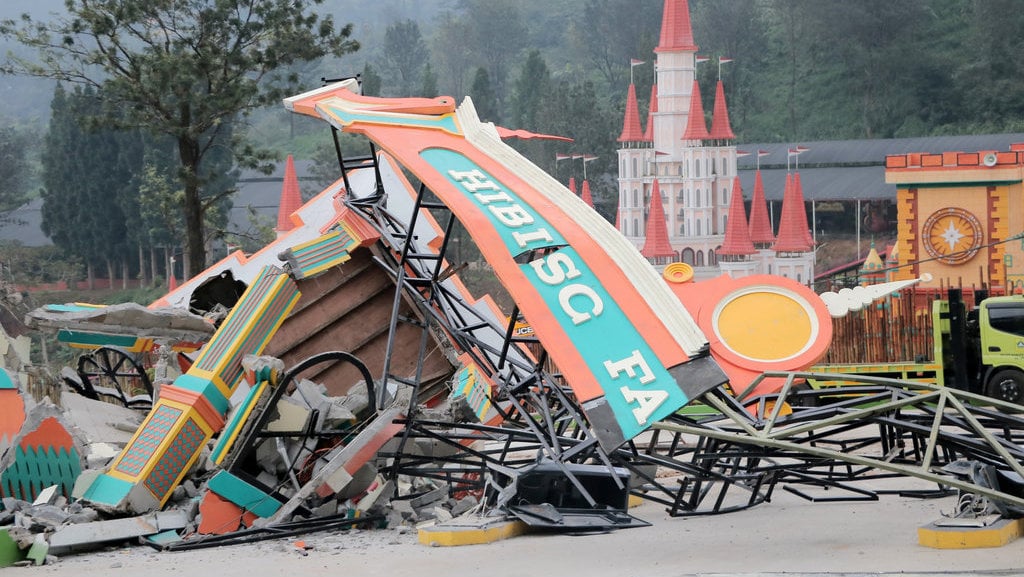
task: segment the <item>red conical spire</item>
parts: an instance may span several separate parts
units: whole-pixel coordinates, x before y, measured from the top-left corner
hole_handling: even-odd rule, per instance
[[[775,242],[775,237],[769,215],[764,190],[762,178],[760,170],[755,173],[755,180],[754,191],[751,206],[751,210],[749,228],[749,236],[752,242],[763,245],[770,245]]]
[[[722,245],[718,252],[719,255],[749,255],[758,252],[750,238],[743,201],[740,179],[736,177],[733,184],[733,190],[730,201],[730,205],[724,240]]]
[[[594,204],[588,180],[584,180],[582,183],[581,199],[589,206],[594,209]]]
[[[805,240],[808,246],[813,248],[814,244],[814,240],[807,219],[806,208],[799,212],[799,223],[805,234]],[[794,196],[797,200],[798,206],[804,207],[804,198],[799,171],[794,174]]]
[[[652,186],[651,195],[645,233],[646,237],[641,253],[645,258],[674,257],[675,254],[669,242],[668,237],[667,225],[664,213],[658,180],[654,179]]]
[[[807,242],[808,236],[806,230],[806,214],[802,199],[797,197],[792,174],[787,174],[778,232],[774,248],[778,252],[809,252],[813,246]]]
[[[654,52],[679,51],[691,51],[696,52],[698,48],[694,42],[691,25],[689,9],[687,0],[665,0],[663,10],[662,25],[660,35],[659,44]]]
[[[710,138],[707,128],[698,82],[694,79],[690,104],[690,108],[686,130],[682,136],[682,140],[705,140]]]
[[[573,194],[577,194],[577,187],[575,177],[570,177],[568,184],[568,188]]]
[[[644,140],[648,142],[653,142],[654,136],[654,113],[658,112],[657,89],[657,84],[652,84],[650,101],[647,122],[644,134]]]
[[[622,132],[617,140],[620,142],[643,141],[643,132],[640,125],[638,104],[636,94],[635,85],[631,83],[628,88],[626,108]]]
[[[712,124],[710,135],[711,139],[724,140],[731,140],[736,138],[731,128],[722,81],[718,80],[716,87]]]
[[[292,155],[288,155],[286,161],[284,179],[280,198],[276,231],[280,233],[286,232],[292,230],[295,226],[291,219],[291,215],[302,207],[302,199],[296,174]]]

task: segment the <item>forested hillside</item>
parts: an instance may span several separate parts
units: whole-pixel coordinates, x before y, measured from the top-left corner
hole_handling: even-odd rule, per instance
[[[1024,1],[1011,0],[689,0],[694,38],[707,62],[698,65],[698,76],[708,113],[716,80],[721,74],[737,144],[1024,131]],[[558,165],[555,155],[584,154],[598,158],[585,166],[599,212],[613,220],[616,194],[615,154],[629,80],[636,84],[642,118],[646,118],[663,5],[663,0],[325,0],[314,7],[316,14],[354,25],[351,37],[361,45],[357,51],[287,68],[311,89],[324,79],[360,74],[367,95],[471,97],[482,119],[505,126],[570,137],[574,142],[526,141],[513,145],[560,180],[584,176],[582,163]],[[0,190],[0,215],[41,189],[41,156],[55,83],[0,75],[5,106],[0,110],[0,174],[35,172],[30,177],[6,178],[8,186]],[[290,115],[278,105],[230,120],[233,133],[282,157],[323,158],[322,167],[332,171],[330,135],[324,124]],[[63,9],[61,0],[11,0],[0,3],[0,20],[16,19],[24,10],[40,21]],[[0,47],[6,55],[26,55],[25,48],[6,35]],[[96,184],[105,191],[124,184]],[[66,188],[50,181],[55,194]],[[631,58],[644,62],[631,68]]]

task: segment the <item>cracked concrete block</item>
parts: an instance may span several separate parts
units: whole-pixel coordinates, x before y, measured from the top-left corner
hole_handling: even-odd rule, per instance
[[[50,530],[54,529],[65,523],[70,515],[62,509],[53,505],[45,504],[33,505],[24,512],[32,519],[34,524],[42,525]]]
[[[447,497],[448,491],[447,486],[441,486],[411,498],[409,500],[412,506],[417,509],[436,503],[443,500]]]
[[[52,504],[56,498],[59,487],[56,485],[51,485],[41,490],[40,490],[37,496],[33,502],[34,505]]]
[[[381,476],[376,476],[376,485],[372,487],[364,497],[358,501],[355,507],[358,511],[368,511],[379,503],[382,503],[394,497],[395,485],[394,481],[390,479],[385,482]]]
[[[103,469],[87,469],[79,475],[74,485],[72,492],[72,498],[77,500],[82,499],[84,495],[93,484],[95,480],[103,474]]]
[[[478,499],[474,496],[470,495],[468,496],[457,501],[457,502],[450,510],[453,517],[457,517],[465,513],[470,511],[478,505]]]
[[[436,520],[441,523],[453,520],[453,514],[443,507],[437,506],[432,508],[432,511]]]
[[[282,397],[273,410],[272,419],[266,426],[267,432],[278,432],[303,431],[310,416],[311,410],[307,407],[302,406],[292,399],[286,397]]]
[[[338,501],[330,500],[314,508],[312,512],[313,517],[326,517],[335,515],[339,512]]]
[[[60,528],[50,536],[49,545],[49,554],[60,555],[69,553],[94,549],[109,543],[123,541],[154,534],[159,531],[154,516],[142,516],[100,521],[65,526]]]
[[[325,428],[330,430],[339,429],[353,425],[356,421],[356,414],[344,403],[345,397],[337,397],[332,399],[327,404],[327,409],[325,413],[324,424]]]
[[[168,510],[155,512],[156,525],[160,531],[183,529],[188,525],[191,519],[185,511],[178,509],[172,509]]]
[[[325,395],[326,389],[322,384],[315,383],[307,379],[302,379],[296,384],[296,388],[292,395],[296,400],[302,399],[309,408],[317,408],[326,403],[329,403],[329,398]]]

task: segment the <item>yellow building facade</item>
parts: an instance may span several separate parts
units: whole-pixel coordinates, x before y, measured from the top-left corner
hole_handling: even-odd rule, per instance
[[[982,288],[1004,287],[1011,291],[1024,291],[1024,144],[1013,144],[1008,151],[921,153],[891,155],[886,158],[885,182],[897,185],[898,227],[898,267],[891,276],[895,280],[918,278],[928,273],[932,279],[921,284],[926,287],[958,286]]]

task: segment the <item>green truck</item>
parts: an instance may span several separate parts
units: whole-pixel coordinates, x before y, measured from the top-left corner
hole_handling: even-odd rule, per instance
[[[968,310],[958,289],[949,289],[948,299],[932,301],[933,360],[929,362],[915,362],[837,365],[817,365],[808,370],[817,373],[848,374],[894,378],[952,387],[1010,402],[1024,404],[1024,295],[986,297],[979,291],[979,299],[974,308]],[[834,386],[853,383],[840,379],[808,379],[812,387]]]

